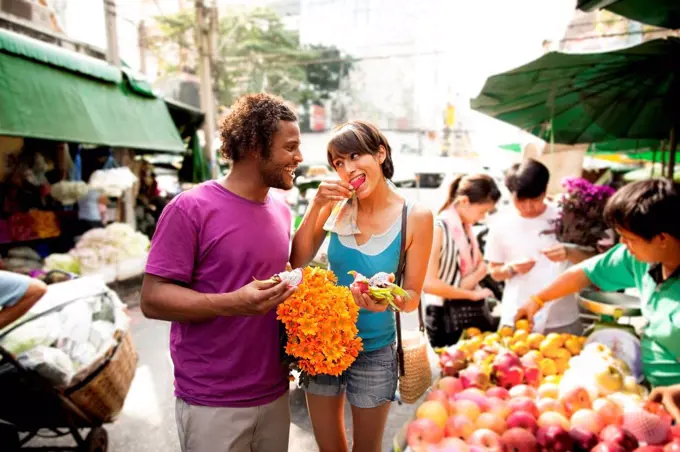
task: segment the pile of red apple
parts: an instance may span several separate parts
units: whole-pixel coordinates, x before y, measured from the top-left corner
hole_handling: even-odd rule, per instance
[[[465,387],[462,378],[442,377],[427,395],[427,399],[417,410],[415,419],[408,424],[406,440],[412,452],[480,452],[487,451],[510,452],[560,452],[564,451],[627,452],[680,452],[680,433],[672,425],[672,417],[658,404],[648,402],[636,408],[625,407],[617,403],[615,398],[602,397],[592,401],[587,390],[579,387],[561,394],[557,384],[545,383],[536,388],[523,383],[508,389],[494,385],[485,390],[478,387]]]
[[[513,352],[507,349],[498,351],[494,356],[483,350],[478,350],[475,354],[475,360],[470,363],[466,360],[462,351],[453,349],[440,355],[440,363],[443,376],[454,376],[459,378],[465,389],[473,387],[486,390],[492,384],[508,389],[524,383],[537,388],[542,381],[542,374],[537,364],[526,360],[522,360]]]

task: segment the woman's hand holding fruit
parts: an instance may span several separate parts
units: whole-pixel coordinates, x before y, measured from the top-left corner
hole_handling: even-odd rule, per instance
[[[378,301],[372,297],[367,293],[362,292],[360,288],[353,284],[350,288],[356,302],[359,306],[373,312],[384,312],[388,308],[388,304],[383,301]]]
[[[351,185],[341,180],[328,180],[322,182],[316,192],[313,202],[321,207],[330,204],[350,198],[352,196],[353,190]]]

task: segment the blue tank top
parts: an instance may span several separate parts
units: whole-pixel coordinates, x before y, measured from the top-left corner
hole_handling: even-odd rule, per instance
[[[347,273],[353,270],[370,277],[379,272],[396,273],[400,254],[401,240],[401,214],[387,232],[377,235],[373,235],[364,245],[358,245],[354,236],[339,236],[332,232],[328,250],[329,267],[338,278],[338,284],[348,286],[353,282],[353,277]],[[359,312],[357,323],[359,334],[363,342],[363,351],[372,351],[380,349],[393,343],[396,339],[396,331],[394,314],[390,309],[383,312],[374,312],[361,308]]]

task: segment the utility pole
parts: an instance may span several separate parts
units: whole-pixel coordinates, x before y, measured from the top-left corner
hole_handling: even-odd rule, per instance
[[[111,64],[117,67],[121,67],[121,62],[119,53],[117,29],[117,16],[115,0],[103,0],[105,13],[105,21],[107,41],[107,61]]]
[[[198,30],[199,74],[200,78],[200,92],[201,108],[205,115],[204,127],[205,143],[205,152],[211,174],[213,178],[218,177],[218,171],[216,154],[213,148],[213,142],[215,131],[215,105],[213,93],[212,78],[212,70],[213,56],[211,52],[214,48],[215,37],[216,31],[215,16],[214,12],[210,14],[210,9],[206,7],[203,0],[196,0],[196,19]]]
[[[146,75],[147,71],[146,56],[146,47],[147,43],[145,21],[141,20],[138,25],[138,45],[139,49],[140,71],[141,73]]]
[[[117,20],[116,4],[115,0],[104,0],[104,6],[107,43],[107,61],[111,64],[119,68],[121,67],[121,62],[118,45]],[[121,201],[124,221],[131,226],[136,229],[135,200],[132,189],[128,189],[123,194]]]

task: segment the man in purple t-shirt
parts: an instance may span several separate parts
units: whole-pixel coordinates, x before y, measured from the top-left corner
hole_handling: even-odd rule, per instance
[[[290,419],[288,401],[288,377],[279,357],[279,331],[274,308],[294,292],[286,284],[257,282],[285,270],[289,255],[291,214],[286,204],[270,193],[270,188],[292,189],[295,168],[301,163],[300,134],[296,116],[280,99],[266,94],[246,95],[238,100],[222,124],[222,154],[234,163],[227,178],[207,182],[177,196],[163,211],[153,238],[142,290],[142,310],[147,317],[171,322],[170,349],[174,365],[177,427],[183,452],[220,452],[235,451],[274,452],[287,450]]]

